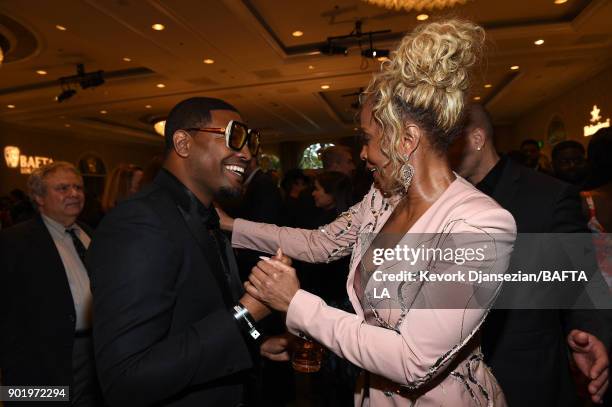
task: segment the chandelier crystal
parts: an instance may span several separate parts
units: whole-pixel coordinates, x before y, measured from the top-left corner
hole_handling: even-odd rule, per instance
[[[417,11],[450,8],[459,5],[465,4],[468,0],[362,0],[368,3],[389,9],[394,9],[398,11],[402,10],[409,11],[415,10]]]

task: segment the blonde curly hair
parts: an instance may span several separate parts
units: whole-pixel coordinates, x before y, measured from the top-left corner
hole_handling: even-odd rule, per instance
[[[453,19],[421,25],[404,37],[398,47],[392,54],[391,59],[383,64],[379,73],[375,74],[362,97],[362,105],[369,103],[372,107],[372,116],[382,130],[381,151],[390,159],[390,167],[392,178],[399,181],[401,168],[409,159],[400,152],[404,131],[405,123],[409,121],[415,123],[424,130],[432,147],[440,153],[445,153],[449,145],[462,129],[465,121],[467,92],[470,86],[471,71],[480,58],[484,44],[485,33],[481,27],[471,22]],[[400,182],[396,181],[395,192],[400,192],[403,188]]]

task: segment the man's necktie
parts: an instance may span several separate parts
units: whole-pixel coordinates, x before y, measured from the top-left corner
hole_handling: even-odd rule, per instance
[[[87,250],[81,241],[78,237],[76,233],[76,229],[72,228],[74,229],[66,229],[65,231],[71,236],[73,243],[78,255],[85,266],[85,258]]]

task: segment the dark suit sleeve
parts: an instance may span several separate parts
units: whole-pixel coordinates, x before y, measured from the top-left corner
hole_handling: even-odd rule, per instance
[[[9,279],[9,273],[11,273],[12,267],[10,266],[8,245],[9,241],[7,236],[6,231],[0,231],[0,383],[2,383],[2,369],[6,362],[4,354],[6,350],[5,336],[8,331],[6,325],[9,304],[8,303],[8,287],[10,286]]]
[[[208,382],[250,367],[252,363],[246,345],[229,311],[225,310],[213,311],[183,331],[169,335],[183,256],[183,249],[162,226],[158,216],[145,204],[138,201],[131,201],[117,207],[102,223],[95,235],[89,251],[88,264],[92,273],[92,287],[94,299],[94,341],[98,375],[108,404],[138,406],[155,404],[179,393],[189,386]]]
[[[587,226],[587,221],[583,215],[579,191],[572,186],[567,185],[560,194],[553,209],[553,224],[551,230],[554,233],[581,233],[588,234],[590,232]],[[590,333],[597,337],[610,349],[610,345],[612,340],[612,312],[608,309],[597,309],[593,310],[583,309],[567,309],[562,311],[563,324],[566,336],[572,329],[579,329]],[[585,270],[589,275],[589,281],[594,278],[602,284],[601,288],[605,293],[608,290],[603,279],[600,275],[595,259],[593,257],[592,262],[594,270]]]

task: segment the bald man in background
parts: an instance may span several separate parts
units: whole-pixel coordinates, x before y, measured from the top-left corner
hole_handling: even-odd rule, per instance
[[[593,402],[600,403],[608,386],[608,351],[610,344],[610,310],[538,309],[493,309],[487,318],[482,330],[484,355],[505,393],[509,406],[574,406],[580,403],[572,378],[571,366],[576,366],[574,375],[584,375],[583,382]],[[572,186],[549,176],[518,164],[506,157],[500,157],[494,148],[492,123],[486,110],[481,105],[472,105],[465,134],[457,140],[449,151],[449,160],[458,173],[495,200],[515,217],[518,233],[589,233],[582,215],[578,191]],[[518,259],[522,254],[516,248],[512,258]],[[548,261],[542,256],[542,263]]]

